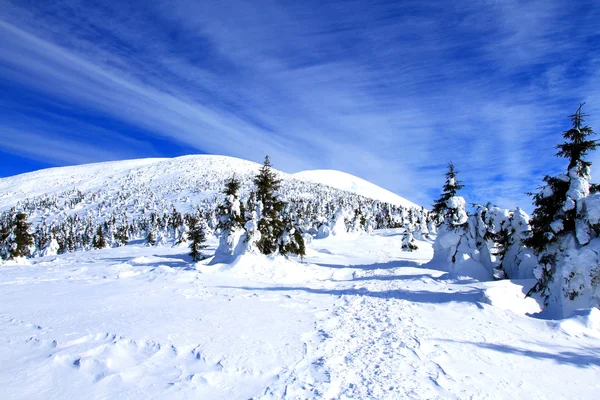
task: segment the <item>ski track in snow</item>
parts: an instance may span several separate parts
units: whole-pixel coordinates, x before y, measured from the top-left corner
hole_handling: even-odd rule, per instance
[[[600,330],[581,325],[578,321],[542,321],[508,309],[535,309],[531,299],[522,299],[523,288],[509,281],[481,283],[470,280],[447,280],[443,273],[421,265],[431,258],[431,245],[419,241],[420,249],[413,253],[400,252],[401,234],[390,229],[371,235],[350,235],[314,241],[305,264],[256,257],[243,259],[233,266],[212,266],[207,262],[190,264],[182,247],[126,247],[36,259],[32,265],[3,265],[0,275],[0,399],[78,398],[101,399],[109,398],[312,399],[432,399],[595,398],[600,389]]]

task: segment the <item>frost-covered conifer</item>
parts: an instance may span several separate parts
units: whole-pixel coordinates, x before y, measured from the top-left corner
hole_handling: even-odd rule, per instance
[[[278,191],[280,187],[281,181],[276,174],[271,168],[271,164],[268,156],[266,156],[263,165],[254,179],[254,183],[256,187],[256,200],[259,204],[260,210],[258,217],[258,230],[261,235],[257,243],[258,248],[262,254],[272,254],[278,250],[278,241],[284,230],[284,223],[281,214],[285,205],[283,201],[279,199]]]
[[[225,196],[223,203],[218,206],[217,213],[219,220],[217,227],[219,231],[220,238],[219,245],[216,251],[218,254],[229,255],[233,255],[236,247],[241,237],[244,233],[244,226],[245,222],[244,215],[244,211],[238,198],[238,191],[241,183],[233,176],[227,183],[223,192]]]
[[[563,134],[565,142],[557,146],[559,150],[556,155],[569,160],[567,174],[554,177],[545,176],[546,185],[533,197],[536,208],[531,219],[531,237],[524,241],[535,250],[539,258],[539,264],[535,271],[538,281],[529,294],[538,293],[544,300],[547,314],[563,317],[567,316],[576,309],[598,306],[600,302],[600,241],[598,237],[600,231],[600,194],[591,194],[597,186],[590,185],[590,162],[584,159],[588,152],[595,150],[598,145],[597,141],[590,138],[594,133],[589,126],[583,126],[584,115],[581,111],[582,104],[571,117],[572,127]]]
[[[146,242],[148,246],[155,246],[156,244],[156,237],[154,231],[151,229],[149,229],[146,238]]]
[[[128,225],[124,224],[117,228],[116,232],[114,236],[117,246],[125,246],[128,244],[129,240],[129,229]]]
[[[408,227],[404,229],[402,241],[402,250],[411,252],[418,249],[418,247],[415,242],[413,235],[409,227]]]
[[[96,233],[93,240],[92,246],[96,249],[102,249],[108,246],[101,226],[98,226]]]
[[[206,229],[204,221],[199,218],[195,217],[191,217],[188,219],[189,229],[187,232],[187,240],[189,243],[190,252],[189,254],[192,258],[193,261],[197,261],[201,260],[206,257],[201,252],[208,247],[205,243],[206,241]]]
[[[27,214],[11,212],[4,216],[0,222],[0,256],[5,259],[11,259],[31,256],[34,249],[35,242],[34,237],[29,231],[31,226],[27,221]]]
[[[456,172],[453,163],[449,161],[448,166],[448,171],[446,174],[446,179],[443,187],[443,191],[439,198],[434,202],[432,209],[432,213],[437,214],[443,220],[451,210],[456,210],[456,208],[452,208],[448,205],[448,201],[452,198],[456,196],[457,192],[464,187],[456,177]]]

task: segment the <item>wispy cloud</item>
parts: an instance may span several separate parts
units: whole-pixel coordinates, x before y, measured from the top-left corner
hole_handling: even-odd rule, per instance
[[[134,2],[129,6],[72,0],[57,5],[5,3],[0,14],[0,78],[66,105],[120,120],[138,131],[121,130],[120,154],[153,155],[162,151],[151,144],[154,136],[197,151],[238,156],[258,161],[268,152],[277,166],[286,171],[314,168],[334,168],[353,173],[427,205],[440,189],[447,160],[452,160],[460,171],[470,200],[512,206],[529,202],[523,193],[534,189],[544,172],[557,172],[563,164],[553,158],[554,147],[569,122],[565,117],[583,100],[592,98],[600,86],[597,63],[586,55],[599,51],[592,22],[599,17],[599,6],[592,2],[494,1],[426,4],[417,1],[364,3],[359,1],[309,2],[242,1],[196,2]],[[59,135],[67,140],[77,138],[75,129],[62,128]],[[90,160],[100,156],[91,137],[88,141]],[[4,130],[19,128],[2,113]],[[48,135],[57,135],[56,124],[48,124]],[[60,158],[60,151],[55,151],[56,162],[75,162]],[[138,147],[125,140],[138,140]],[[7,110],[17,107],[10,101]]]

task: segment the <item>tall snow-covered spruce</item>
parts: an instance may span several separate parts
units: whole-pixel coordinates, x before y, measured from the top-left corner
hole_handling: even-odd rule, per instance
[[[545,184],[538,193],[532,194],[535,207],[531,221],[531,236],[524,242],[534,249],[540,260],[535,272],[538,281],[528,294],[540,294],[546,306],[545,313],[551,317],[566,317],[579,308],[596,307],[600,305],[600,230],[600,197],[597,186],[590,183],[590,172],[591,162],[585,160],[586,155],[598,146],[597,141],[590,138],[594,133],[589,126],[582,124],[586,115],[581,112],[583,103],[571,117],[572,127],[563,134],[565,141],[557,146],[558,151],[556,156],[569,159],[567,173],[556,176],[546,176],[544,180]]]
[[[273,170],[268,156],[266,156],[263,165],[254,179],[254,183],[256,188],[256,198],[258,213],[257,231],[260,232],[260,237],[256,243],[259,250],[262,254],[272,254],[278,252],[281,254],[291,253],[303,256],[305,247],[303,239],[299,232],[296,234],[296,229],[285,222],[283,215],[286,203],[280,199],[278,192],[280,188],[281,181]]]

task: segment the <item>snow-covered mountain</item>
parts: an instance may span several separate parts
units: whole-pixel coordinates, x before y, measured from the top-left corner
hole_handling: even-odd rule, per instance
[[[341,171],[333,170],[309,170],[296,173],[292,175],[294,178],[302,180],[327,185],[342,190],[350,192],[396,205],[408,208],[419,208],[420,206],[390,191],[358,177]]]
[[[160,158],[117,161],[47,169],[0,179],[0,212],[27,200],[44,197],[59,210],[72,207],[63,207],[64,201],[71,202],[76,193],[82,208],[91,206],[99,200],[106,201],[136,215],[135,207],[158,208],[172,204],[185,213],[196,208],[199,202],[213,200],[219,196],[225,181],[235,175],[242,183],[242,194],[251,191],[252,179],[261,165],[253,162],[227,156],[205,155],[192,155],[168,159]],[[310,197],[317,193],[327,193],[328,198],[355,195],[410,208],[418,206],[382,188],[354,176],[337,171],[323,171],[323,182],[318,182],[318,174],[313,171],[291,175],[278,171],[282,184],[282,192],[286,197],[303,198]],[[335,184],[335,176],[344,177],[345,184],[341,186]]]

